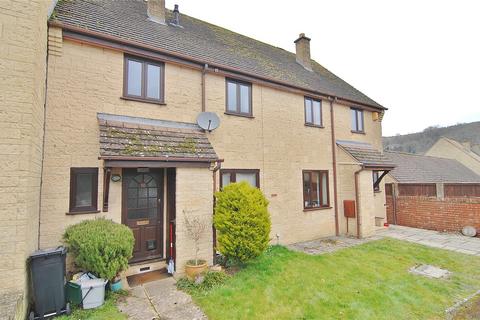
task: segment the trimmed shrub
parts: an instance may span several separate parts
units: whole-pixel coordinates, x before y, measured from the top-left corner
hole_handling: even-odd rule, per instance
[[[102,219],[97,219],[93,220],[87,220],[71,226],[66,229],[63,237],[68,249],[74,256],[75,264],[84,270],[89,271],[102,278],[109,280],[113,279],[117,274],[128,267],[128,262],[132,255],[134,243],[134,239],[133,232],[127,226],[116,223],[110,220]]]
[[[216,202],[214,220],[214,225],[218,233],[218,250],[229,260],[235,262],[244,262],[256,257],[263,253],[267,248],[269,244],[269,237],[271,225],[270,216],[267,209],[268,203],[260,189],[251,186],[246,182],[231,184],[223,188],[222,191],[216,193]]]

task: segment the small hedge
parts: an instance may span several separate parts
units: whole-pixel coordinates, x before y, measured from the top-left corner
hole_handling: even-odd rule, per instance
[[[102,278],[109,280],[113,279],[117,274],[128,267],[128,262],[132,255],[134,243],[134,237],[132,231],[127,226],[116,223],[110,220],[102,219],[87,220],[71,226],[66,229],[63,238],[69,250],[74,256],[76,265],[85,270],[89,271]]]
[[[214,225],[218,233],[218,250],[231,262],[244,262],[260,255],[266,250],[269,244],[269,237],[271,225],[270,215],[267,209],[268,203],[260,189],[251,186],[246,182],[231,184],[223,188],[222,191],[216,193],[216,202],[214,220]]]

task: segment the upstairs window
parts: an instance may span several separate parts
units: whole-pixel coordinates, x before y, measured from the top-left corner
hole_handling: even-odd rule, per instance
[[[226,79],[226,113],[230,114],[246,116],[252,116],[252,84],[241,81],[230,79]]]
[[[308,125],[313,126],[322,127],[322,108],[321,101],[306,97],[305,98],[305,124]]]
[[[351,120],[352,132],[364,133],[364,119],[363,110],[352,108],[351,111]]]
[[[252,186],[259,188],[260,187],[259,180],[259,169],[221,169],[221,187],[225,187],[231,183],[246,181]]]
[[[124,81],[124,97],[128,99],[139,100],[150,102],[160,103],[164,103],[164,64],[162,63],[149,61],[134,57],[125,56]]]
[[[71,168],[70,173],[70,206],[69,211],[70,213],[89,212],[97,212],[98,184],[98,168]]]
[[[311,209],[326,208],[330,207],[329,200],[328,171],[324,170],[303,170],[303,189],[304,209]]]

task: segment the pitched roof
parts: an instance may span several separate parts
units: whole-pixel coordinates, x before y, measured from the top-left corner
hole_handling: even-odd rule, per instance
[[[338,146],[339,146],[354,158],[361,164],[367,167],[372,167],[393,168],[394,164],[380,151],[374,148],[371,144],[363,142],[351,141],[337,140],[336,142]]]
[[[398,182],[403,183],[480,183],[480,177],[468,168],[463,165],[456,160],[422,155],[386,151],[385,154],[396,166],[390,173]]]
[[[131,41],[163,51],[190,57],[196,59],[213,66],[220,65],[268,79],[272,79],[319,93],[333,96],[378,108],[386,109],[344,81],[316,62],[312,61],[313,72],[304,69],[296,60],[295,54],[290,52],[197,19],[181,14],[180,21],[182,28],[169,25],[158,24],[148,19],[147,12],[147,3],[143,1],[79,0],[70,0],[58,2],[53,20],[60,23],[65,27],[71,26],[114,37],[122,40]],[[172,20],[172,11],[166,10],[167,20]]]
[[[207,162],[217,160],[218,158],[204,131],[195,124],[141,118],[98,113],[97,116],[99,124],[100,156],[105,159],[118,159],[123,157],[154,160],[170,161],[203,161]]]
[[[470,148],[465,147],[463,144],[453,139],[445,137],[442,137],[438,140],[443,139],[451,144],[466,154],[478,161],[480,161],[480,155]]]

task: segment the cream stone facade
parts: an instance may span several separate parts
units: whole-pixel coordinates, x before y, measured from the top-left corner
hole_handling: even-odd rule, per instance
[[[109,181],[104,176],[106,161],[100,157],[99,114],[132,117],[193,124],[201,111],[213,112],[220,117],[220,128],[205,134],[221,161],[205,166],[188,165],[174,166],[174,216],[168,216],[171,192],[167,175],[172,166],[160,165],[164,179],[163,202],[162,258],[168,257],[169,218],[174,220],[176,272],[182,273],[185,262],[194,257],[194,245],[185,227],[184,216],[199,216],[208,226],[200,242],[200,256],[212,265],[214,250],[212,223],[214,194],[220,187],[220,169],[253,169],[259,171],[259,185],[268,200],[272,222],[271,243],[289,244],[334,235],[340,235],[369,236],[385,215],[384,183],[380,183],[380,192],[373,192],[372,170],[364,167],[335,143],[339,140],[366,142],[381,151],[381,119],[374,118],[382,109],[357,104],[253,78],[252,83],[252,116],[244,117],[226,114],[226,77],[245,79],[244,75],[219,71],[179,60],[158,58],[164,65],[164,104],[128,100],[123,97],[125,55],[133,52],[117,47],[88,41],[73,37],[52,23],[47,30],[48,2],[32,1],[21,2],[8,0],[0,4],[0,47],[2,130],[1,134],[3,175],[1,186],[2,234],[0,289],[0,314],[24,316],[27,304],[26,258],[33,250],[59,246],[66,227],[86,219],[105,218],[124,224],[125,194],[122,182]],[[97,210],[87,213],[70,213],[70,191],[71,168],[98,168]],[[303,170],[327,170],[329,207],[304,210]],[[322,125],[315,127],[305,125],[304,100],[306,96],[322,100]],[[351,106],[363,109],[364,133],[354,133],[351,129]],[[356,200],[358,219],[347,219],[343,216],[343,200]],[[164,258],[141,263],[156,269],[165,265]],[[125,177],[125,168],[119,165],[107,168],[115,175]],[[134,264],[125,274],[139,273],[139,264]],[[108,184],[108,210],[102,206]],[[35,10],[26,10],[26,6],[34,6]],[[360,235],[356,232],[360,220]],[[337,163],[334,169],[333,152]],[[334,116],[334,129],[330,125]]]
[[[442,137],[424,154],[428,156],[433,156],[443,158],[454,159],[461,163],[476,173],[480,175],[480,156],[472,151],[467,147],[458,142],[448,138]]]
[[[206,74],[205,86],[206,110],[218,114],[221,120],[221,126],[207,136],[223,162],[222,169],[260,169],[260,187],[270,202],[270,210],[272,217],[272,229],[271,238],[285,244],[334,235],[335,230],[330,110],[328,100],[322,107],[323,128],[304,126],[304,95],[256,84],[252,86],[253,118],[225,115],[225,76],[213,73]],[[44,178],[45,182],[42,201],[41,246],[48,247],[58,244],[65,227],[80,220],[102,216],[120,221],[121,189],[113,183],[110,192],[110,207],[108,213],[81,215],[68,215],[69,167],[102,167],[102,161],[98,159],[98,126],[96,118],[97,112],[194,123],[202,106],[201,71],[169,63],[165,63],[165,105],[161,105],[122,100],[124,53],[67,40],[63,40],[61,55],[49,56],[49,86],[47,100],[47,113]],[[302,170],[329,170],[331,208],[312,211],[303,211]],[[365,109],[365,134],[351,133],[350,107],[334,102],[335,118],[335,131],[338,139],[365,141],[381,149],[381,122],[372,120],[372,112]],[[342,219],[342,199],[355,199],[353,187],[354,175],[352,171],[341,169],[339,164],[339,218]],[[373,216],[384,216],[384,199],[381,194],[366,194],[379,208]],[[99,187],[99,204],[102,198],[102,182]],[[364,184],[371,184],[371,175]],[[373,204],[363,210],[369,212]],[[367,224],[374,226],[374,218]],[[345,224],[339,223],[343,233]],[[184,245],[177,241],[178,249]],[[217,187],[220,182],[217,174]],[[99,181],[104,181],[100,174]]]

